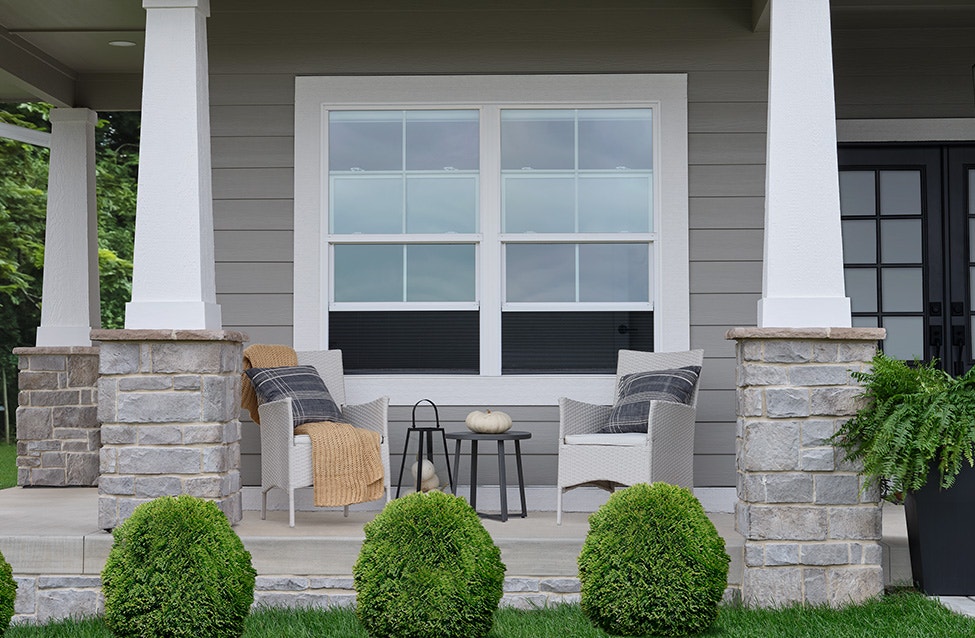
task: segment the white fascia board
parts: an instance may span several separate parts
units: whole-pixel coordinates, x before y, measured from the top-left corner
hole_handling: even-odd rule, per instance
[[[50,148],[51,133],[35,130],[6,123],[0,122],[0,137],[1,137],[46,148]]]

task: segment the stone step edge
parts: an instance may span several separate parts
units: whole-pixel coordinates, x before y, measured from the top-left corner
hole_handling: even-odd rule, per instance
[[[91,575],[33,575],[15,577],[18,587],[12,624],[41,624],[70,617],[98,616],[104,614],[104,598],[102,594],[100,577]],[[255,583],[255,599],[252,609],[263,608],[298,607],[323,609],[354,606],[356,597],[351,576],[300,576],[280,575],[276,576],[258,576]],[[578,604],[581,600],[579,579],[568,577],[542,577],[506,576],[504,582],[500,607],[528,610],[563,604]],[[740,600],[740,589],[738,585],[730,585],[724,593],[723,602],[735,602]]]

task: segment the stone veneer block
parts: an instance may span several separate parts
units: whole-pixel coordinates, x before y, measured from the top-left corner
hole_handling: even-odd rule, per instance
[[[242,366],[242,343],[247,336],[231,331],[94,330],[91,337],[100,344],[98,417],[102,422],[102,448],[99,460],[99,526],[110,530],[124,521],[139,504],[161,496],[187,494],[215,501],[233,525],[241,520],[239,403]]]
[[[842,452],[831,447],[829,438],[841,423],[857,412],[862,392],[850,372],[866,370],[885,331],[874,328],[735,328],[726,336],[737,341],[738,417],[736,444],[738,460],[736,527],[745,538],[742,599],[747,605],[778,606],[794,603],[840,606],[867,599],[882,593],[881,512],[876,489],[864,492],[858,466],[845,461]]]
[[[64,346],[14,348],[13,353],[18,356],[19,404],[17,409],[18,437],[18,486],[95,486],[98,478],[100,438],[97,414],[99,351],[98,347]]]

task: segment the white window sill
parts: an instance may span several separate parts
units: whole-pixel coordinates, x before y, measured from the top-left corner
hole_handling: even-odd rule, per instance
[[[614,393],[615,374],[567,375],[514,375],[492,376],[460,375],[345,375],[347,400],[351,404],[366,402],[381,396],[389,396],[391,405],[411,405],[424,398],[429,398],[438,405],[483,406],[557,406],[559,397],[567,397],[580,401],[599,404],[611,404]]]

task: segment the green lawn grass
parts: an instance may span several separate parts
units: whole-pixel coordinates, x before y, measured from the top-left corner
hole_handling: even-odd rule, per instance
[[[975,619],[954,614],[935,602],[915,593],[899,593],[865,604],[837,611],[824,608],[794,607],[777,610],[758,610],[732,606],[722,607],[716,625],[701,636],[731,638],[949,638],[975,636]],[[267,609],[253,613],[248,619],[243,638],[286,637],[291,638],[368,638],[351,610],[320,611]],[[497,612],[491,638],[608,638],[607,634],[592,627],[578,606],[563,606],[544,610],[528,611],[504,609]],[[39,627],[19,626],[11,627],[5,638],[111,638],[111,634],[99,618],[80,621],[64,621]]]
[[[16,445],[12,444],[8,445],[2,442],[2,436],[0,436],[0,489],[16,486],[17,482],[16,453]]]

